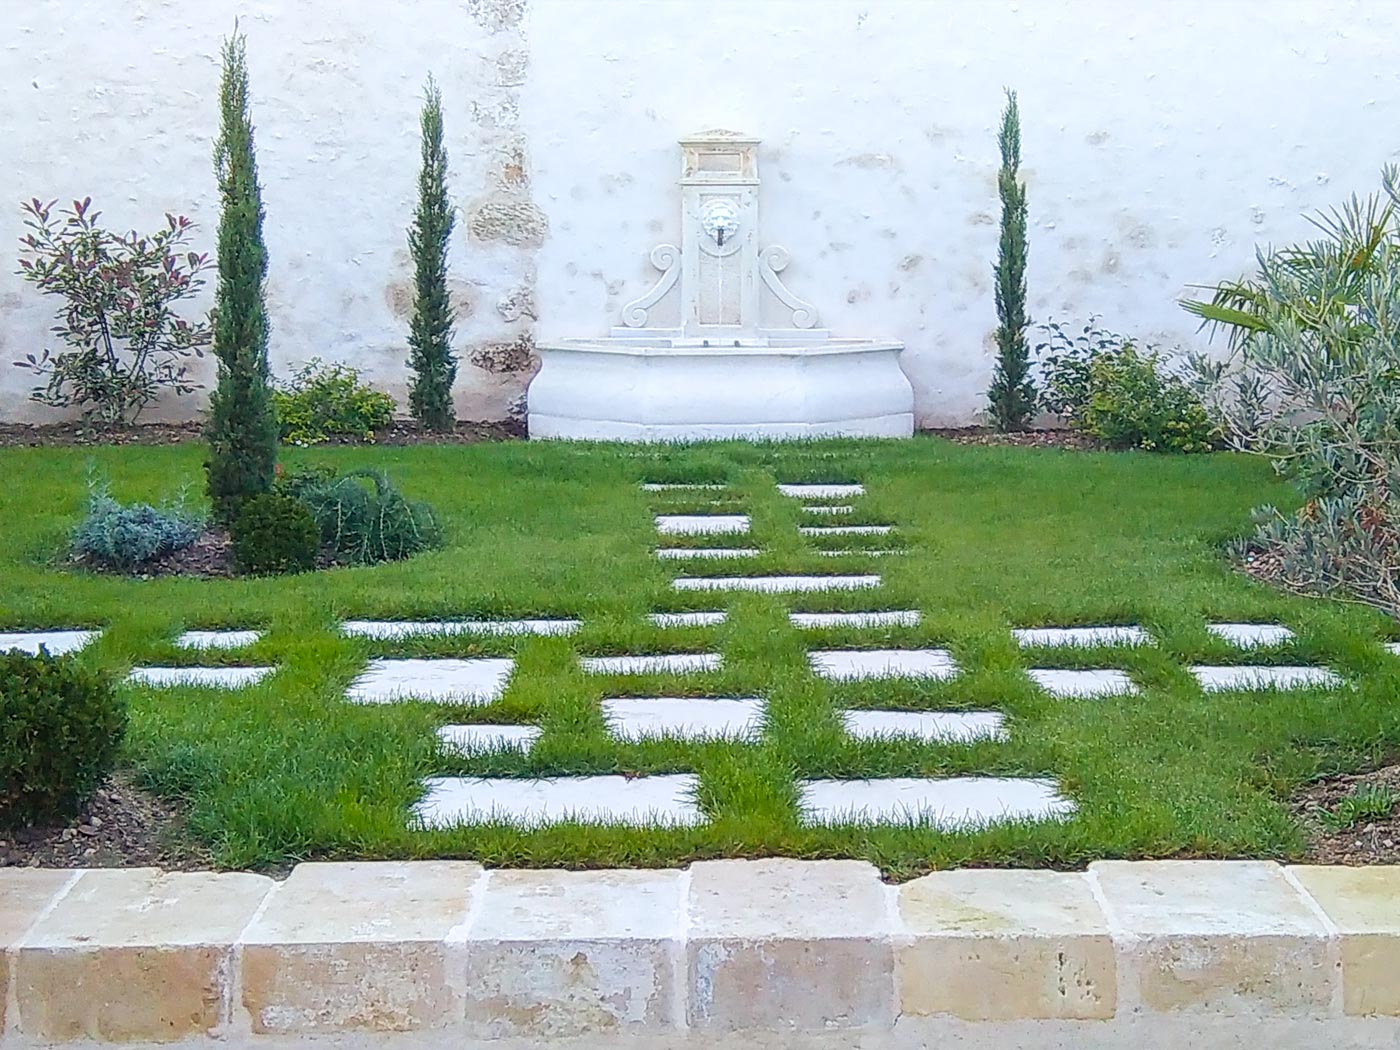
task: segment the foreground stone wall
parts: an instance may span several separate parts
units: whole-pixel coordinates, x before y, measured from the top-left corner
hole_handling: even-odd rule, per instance
[[[458,411],[469,418],[500,418],[529,378],[533,338],[602,334],[624,302],[650,285],[649,248],[678,234],[677,137],[711,126],[732,127],[762,137],[764,239],[792,249],[786,278],[838,334],[902,339],[922,425],[968,423],[981,406],[991,360],[997,122],[1003,85],[1021,91],[1031,216],[1030,292],[1033,315],[1078,321],[1100,312],[1109,326],[1165,342],[1199,344],[1192,322],[1173,303],[1192,284],[1235,275],[1251,266],[1255,244],[1306,237],[1305,212],[1374,187],[1400,106],[1389,43],[1400,31],[1400,6],[1349,0],[1282,0],[1261,19],[1255,5],[1198,0],[1130,5],[1108,0],[1031,4],[1005,0],[677,0],[419,0],[388,18],[378,0],[32,0],[0,4],[0,120],[6,147],[0,170],[0,420],[54,418],[26,400],[31,378],[7,362],[46,344],[53,309],[12,274],[19,199],[92,195],[116,226],[154,226],[165,211],[188,211],[211,246],[216,218],[209,150],[216,130],[217,48],[237,16],[248,35],[268,217],[274,364],[280,373],[314,355],[347,361],[402,398],[410,274],[404,235],[413,204],[419,91],[429,69],[442,81],[460,222],[453,248],[453,287],[460,309]],[[167,418],[197,411],[195,399],[163,407]]]
[[[0,1014],[4,1044],[220,1042],[269,1046],[321,1035],[341,1045],[383,1044],[615,1047],[916,1047],[954,1039],[968,1047],[1226,1047],[1241,1039],[1272,1048],[1395,1046],[1400,1035],[1400,869],[1284,868],[1261,862],[1098,863],[1086,875],[1040,871],[954,871],[889,886],[864,862],[701,862],[684,871],[489,871],[467,862],[305,864],[280,883],[255,874],[169,874],[154,870],[0,871]]]

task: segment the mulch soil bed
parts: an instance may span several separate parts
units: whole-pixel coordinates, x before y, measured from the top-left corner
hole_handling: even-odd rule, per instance
[[[86,428],[80,423],[31,425],[23,424],[0,424],[0,447],[80,447],[114,445],[164,445],[203,441],[203,423],[186,423],[154,423],[105,428]],[[352,438],[332,438],[324,442],[325,446],[371,444],[393,446],[428,444],[464,444],[515,439],[525,437],[524,425],[515,421],[492,422],[459,422],[451,433],[426,433],[409,421],[395,421],[389,428],[377,432],[373,442]]]
[[[994,446],[1040,447],[1087,451],[1099,451],[1106,447],[1094,437],[1063,428],[1030,430],[1018,432],[1000,433],[985,427],[965,427],[961,428],[935,428],[920,432],[965,445]]]
[[[1400,765],[1390,765],[1365,774],[1330,777],[1305,786],[1291,801],[1294,814],[1304,826],[1309,838],[1309,850],[1304,862],[1314,864],[1349,865],[1400,864],[1400,806],[1394,807],[1389,817],[1366,820],[1348,829],[1336,830],[1325,824],[1324,815],[1334,810],[1341,800],[1354,794],[1358,788],[1372,787],[1400,791]]]
[[[170,870],[197,870],[211,867],[207,855],[182,840],[184,816],[180,806],[154,796],[134,786],[122,773],[110,778],[73,820],[53,826],[0,830],[0,867],[92,868],[157,866]]]

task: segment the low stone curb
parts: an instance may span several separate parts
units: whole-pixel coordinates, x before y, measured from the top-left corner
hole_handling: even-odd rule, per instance
[[[863,861],[704,861],[684,870],[488,871],[471,862],[303,864],[282,882],[247,873],[164,873],[156,869],[0,870],[0,1023],[5,1046],[90,1041],[131,1044],[218,1040],[269,1046],[323,1036],[340,1045],[395,1036],[425,1045],[537,1045],[555,1039],[571,1046],[916,1047],[951,1038],[960,1046],[1225,1046],[1245,1037],[1268,1046],[1400,1046],[1400,868],[1281,867],[1269,862],[1100,862],[1084,873],[1013,870],[943,871],[894,887]]]

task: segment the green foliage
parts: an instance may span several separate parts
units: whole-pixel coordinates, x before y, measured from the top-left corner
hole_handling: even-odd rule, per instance
[[[88,197],[63,211],[61,221],[53,215],[54,202],[31,201],[23,206],[28,233],[21,238],[20,276],[44,293],[64,298],[61,323],[53,329],[68,347],[55,353],[47,349],[15,362],[47,380],[31,394],[33,400],[58,408],[79,407],[86,421],[107,424],[134,422],[163,389],[184,395],[199,386],[188,377],[187,358],[201,356],[212,335],[205,321],[188,322],[174,311],[177,304],[196,295],[204,283],[200,275],[208,266],[207,256],[182,250],[195,224],[183,216],[166,215],[166,225],[149,235],[113,233],[102,227]]]
[[[257,575],[268,575],[303,572],[314,568],[320,548],[320,531],[308,508],[296,498],[275,493],[265,493],[245,501],[231,529],[235,558],[241,571]]]
[[[1345,831],[1365,822],[1388,819],[1400,803],[1400,792],[1382,785],[1362,785],[1351,794],[1339,800],[1331,810],[1322,812],[1321,818],[1324,824],[1333,831]]]
[[[1027,426],[1035,405],[1035,387],[1030,375],[1030,358],[1025,334],[1028,323],[1026,311],[1027,203],[1025,184],[1019,177],[1020,151],[1020,129],[1019,108],[1015,92],[1009,91],[998,138],[1002,164],[998,176],[998,190],[1001,203],[1001,223],[997,262],[994,268],[995,301],[999,324],[996,331],[997,357],[992,383],[988,392],[990,416],[994,427],[1001,432],[1020,430]]]
[[[361,382],[359,370],[340,364],[328,364],[315,357],[292,375],[291,381],[273,390],[273,401],[283,442],[303,446],[322,442],[333,436],[346,436],[372,440],[376,430],[386,427],[392,422],[396,404],[392,397]]]
[[[112,770],[126,727],[126,707],[107,678],[68,659],[55,657],[43,652],[36,656],[15,652],[0,652],[0,828],[58,821],[72,816]]]
[[[205,518],[186,509],[182,498],[157,507],[144,503],[124,505],[111,496],[105,485],[90,485],[86,516],[73,532],[70,546],[74,556],[101,567],[121,571],[128,571],[151,560],[188,547],[200,536],[205,526]]]
[[[1216,429],[1198,395],[1184,379],[1168,368],[1160,352],[1150,347],[1140,349],[1131,340],[1100,328],[1095,317],[1076,334],[1053,320],[1040,328],[1048,337],[1036,347],[1043,375],[1042,407],[1064,419],[1071,428],[1098,438],[1113,448],[1182,453],[1208,452],[1219,445]]]
[[[447,192],[448,157],[443,144],[442,96],[433,78],[428,78],[421,118],[421,166],[418,183],[419,198],[408,240],[415,267],[415,297],[410,327],[410,367],[414,375],[410,393],[410,409],[413,417],[429,430],[451,431],[455,418],[451,394],[457,368],[451,345],[454,316],[447,285],[448,253],[455,217]]]
[[[319,527],[321,539],[341,557],[355,564],[367,564],[404,558],[442,545],[442,529],[430,504],[406,499],[383,472],[364,470],[318,480],[313,477],[290,482],[300,500],[308,507]]]
[[[1187,304],[1197,314],[1230,330],[1231,354],[1224,362],[1196,361],[1198,383],[1236,446],[1271,458],[1276,470],[1294,481],[1306,499],[1300,511],[1282,513],[1269,506],[1258,509],[1256,533],[1242,548],[1258,574],[1294,591],[1345,597],[1400,615],[1400,584],[1394,568],[1400,561],[1400,170],[1390,166],[1382,175],[1383,193],[1356,200],[1313,220],[1323,236],[1304,244],[1260,251],[1257,275],[1221,286],[1210,303]],[[1256,402],[1237,396],[1242,379],[1260,393]],[[1249,314],[1249,322],[1234,323],[1230,309]]]
[[[267,258],[262,231],[264,217],[249,107],[245,37],[237,33],[225,42],[220,93],[221,129],[214,156],[221,203],[217,250],[218,275],[214,316],[213,348],[219,362],[217,387],[212,395],[206,434],[210,448],[206,465],[208,494],[217,520],[228,525],[245,499],[269,491],[272,483],[279,433],[272,400],[267,352],[269,328],[265,297]]]

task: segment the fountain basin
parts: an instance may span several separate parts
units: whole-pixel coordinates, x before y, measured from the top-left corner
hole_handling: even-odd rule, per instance
[[[827,437],[909,437],[914,429],[912,387],[898,364],[901,342],[851,339],[814,340],[800,336],[707,346],[701,339],[631,339],[563,340],[537,346],[541,365],[527,392],[530,438],[630,441],[685,441],[731,439],[793,439]]]

